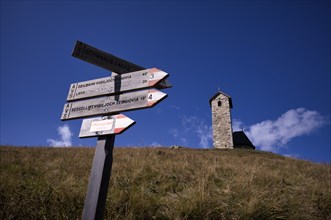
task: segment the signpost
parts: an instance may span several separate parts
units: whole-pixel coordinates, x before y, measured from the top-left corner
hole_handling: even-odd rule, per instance
[[[124,74],[118,75],[97,79],[76,83],[71,84],[68,95],[67,101],[71,101],[76,100],[93,97],[104,95],[114,94],[129,91],[140,89],[153,87],[162,80],[168,76],[168,73],[162,71],[156,68],[151,69],[143,70]]]
[[[117,115],[107,116],[106,116],[94,118],[86,119],[83,120],[79,136],[81,138],[91,137],[95,137],[103,135],[120,134],[127,130],[127,129],[135,124],[135,121],[122,114]]]
[[[76,43],[72,55],[73,56],[80,59],[110,71],[120,74],[141,70],[145,70],[146,68],[137,65],[125,60],[103,51],[93,47],[80,41],[76,41]],[[156,88],[162,89],[165,88],[169,88],[173,86],[166,80],[162,81],[160,86],[157,85]]]
[[[90,63],[106,69],[120,74],[122,73],[126,73],[146,69],[142,67],[117,57],[113,55],[100,50],[84,43],[79,41],[76,41],[76,42],[72,55],[73,56],[80,59]]]
[[[129,111],[139,109],[149,108],[154,106],[167,97],[167,94],[151,88],[163,89],[172,87],[170,83],[166,79],[168,74],[156,68],[147,69],[127,61],[105,52],[77,40],[72,55],[73,56],[113,72],[113,76],[71,84],[67,98],[68,103],[64,104],[61,120],[68,120],[78,118],[82,118],[90,116],[100,115],[103,117],[84,119],[81,128],[79,136],[82,138],[87,137],[98,137],[97,143],[86,196],[82,217],[82,220],[103,219],[109,182],[111,173],[115,135],[123,132],[133,125],[135,122],[119,112]]]
[[[131,93],[126,93],[113,96],[104,96],[97,98],[79,101],[73,102],[68,103],[64,105],[63,113],[60,120],[67,120],[76,118],[80,118],[90,116],[102,115],[121,112],[139,109],[152,107],[167,97],[167,94],[154,89],[149,90],[136,91]]]

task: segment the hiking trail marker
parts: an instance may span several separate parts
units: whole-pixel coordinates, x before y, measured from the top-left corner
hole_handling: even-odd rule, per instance
[[[97,98],[79,101],[73,102],[68,103],[64,105],[63,113],[61,119],[66,120],[85,117],[90,116],[102,115],[121,112],[139,109],[145,108],[149,108],[154,106],[168,96],[164,93],[154,89],[150,90],[144,90],[112,96],[105,96]]]
[[[148,69],[129,73],[107,77],[98,79],[75,83],[71,84],[68,95],[67,101],[72,101],[87,98],[95,97],[104,95],[108,95],[130,91],[135,90],[154,87],[155,85],[168,76],[168,73],[162,71],[156,68],[151,68],[153,69]]]
[[[98,66],[107,70],[120,74],[132,72],[135,71],[144,70],[147,68],[142,67],[120,58],[113,55],[100,50],[77,40],[72,54],[72,56],[77,58],[90,63]],[[156,85],[156,88],[169,88],[173,86],[166,80],[165,80],[160,83],[160,85]]]
[[[118,114],[120,115],[115,115],[99,117],[95,118],[85,119],[83,120],[79,136],[81,138],[92,137],[96,137],[100,135],[120,134],[135,124],[135,121],[134,121],[128,117],[122,114]]]
[[[146,69],[135,64],[105,52],[77,40],[72,55],[72,56],[103,68],[113,72],[112,76],[81,82],[71,84],[67,98],[68,103],[64,104],[61,120],[68,120],[93,116],[100,116],[100,117],[84,119],[80,131],[79,137],[83,138],[90,137],[98,137],[97,143],[92,166],[82,217],[82,220],[103,219],[110,177],[111,173],[115,135],[120,134],[135,124],[135,121],[120,113],[121,112],[147,108],[151,108],[161,102],[168,95],[156,89],[163,89],[173,87],[166,78],[170,75],[169,74],[157,68]]]

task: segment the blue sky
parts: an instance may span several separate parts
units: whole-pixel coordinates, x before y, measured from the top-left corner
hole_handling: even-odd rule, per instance
[[[144,1],[1,1],[1,145],[46,146],[60,144],[69,144],[75,146],[96,146],[96,138],[78,139],[82,119],[61,122],[60,118],[71,83],[110,76],[108,71],[72,57],[71,53],[76,39],[147,68],[157,67],[170,74],[169,81],[173,84],[173,88],[165,90],[169,97],[154,108],[123,113],[137,122],[124,133],[116,137],[115,146],[165,146],[178,145],[195,148],[212,147],[210,98],[220,89],[231,96],[233,101],[232,117],[234,129],[244,129],[258,149],[317,162],[330,162],[330,73],[331,5],[329,1]]]

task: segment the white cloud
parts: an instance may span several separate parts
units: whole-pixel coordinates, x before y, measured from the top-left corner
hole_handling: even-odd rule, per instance
[[[173,135],[173,137],[178,138],[181,142],[181,144],[185,145],[189,145],[188,140],[192,140],[192,135],[195,135],[199,140],[199,146],[203,148],[208,148],[210,147],[210,143],[212,140],[212,127],[207,125],[205,121],[195,116],[183,116],[181,123],[183,128],[179,130],[175,128],[170,130],[169,129],[169,133]]]
[[[283,156],[296,159],[297,158],[301,157],[300,156],[299,154],[283,154]]]
[[[60,137],[60,140],[48,139],[47,140],[50,146],[55,147],[67,147],[72,145],[71,138],[73,134],[72,133],[70,130],[69,126],[66,124],[62,126],[59,126],[57,129],[57,130]]]
[[[188,145],[188,142],[186,138],[182,137],[181,136],[180,140],[183,145],[186,146]]]
[[[290,141],[294,138],[304,135],[310,134],[320,127],[323,126],[326,122],[325,118],[315,111],[306,110],[305,108],[299,108],[297,109],[292,109],[288,111],[275,120],[266,120],[248,127],[245,132],[255,146],[259,147],[262,150],[268,151],[277,152],[280,147],[283,147]],[[234,127],[243,123],[239,120],[235,120]]]
[[[232,127],[233,131],[242,131],[243,129],[243,122],[241,122],[241,121],[237,119],[233,119],[232,123]]]
[[[210,148],[209,141],[212,141],[212,126],[210,126],[206,125],[203,121],[200,124],[200,126],[196,127],[195,133],[196,132],[200,140],[200,147],[205,148]]]
[[[178,129],[174,128],[172,129],[170,129],[169,132],[171,134],[176,138],[179,136],[179,132]]]
[[[159,143],[155,141],[151,143],[150,146],[155,147],[161,147],[163,146]]]
[[[180,110],[182,109],[178,106],[174,105],[170,105],[169,107],[175,110]]]

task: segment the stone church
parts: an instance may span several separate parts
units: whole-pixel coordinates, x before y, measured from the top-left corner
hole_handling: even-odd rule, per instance
[[[232,99],[229,95],[219,90],[209,101],[211,107],[212,115],[213,140],[214,148],[227,149],[241,148],[246,149],[254,149],[255,151],[255,146],[251,142],[244,132],[245,131],[239,131],[233,132],[232,126],[231,109],[233,108]]]

